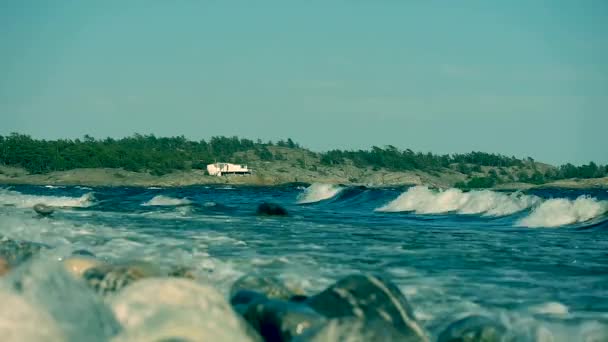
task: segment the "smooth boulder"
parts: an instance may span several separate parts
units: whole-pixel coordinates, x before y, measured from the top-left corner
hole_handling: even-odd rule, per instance
[[[117,318],[125,330],[115,341],[160,341],[164,340],[187,341],[259,341],[259,337],[244,320],[235,313],[222,294],[210,286],[197,283],[191,280],[176,278],[149,278],[137,282],[126,288],[110,299],[111,305]]]
[[[33,210],[39,215],[43,217],[46,217],[51,216],[54,212],[54,208],[50,206],[48,206],[42,203],[39,203],[33,206]]]

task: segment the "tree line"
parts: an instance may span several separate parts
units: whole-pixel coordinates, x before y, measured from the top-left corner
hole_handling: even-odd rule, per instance
[[[206,140],[192,141],[183,136],[173,137],[159,137],[139,134],[119,139],[108,138],[98,139],[86,135],[81,139],[63,139],[51,140],[35,139],[25,134],[13,133],[7,136],[0,136],[0,164],[22,167],[31,173],[37,174],[81,168],[122,168],[129,171],[142,172],[149,172],[156,175],[162,175],[176,170],[205,169],[206,165],[218,161],[241,163],[248,162],[245,152],[253,151],[259,160],[268,161],[282,159],[281,154],[273,154],[268,147],[275,146],[296,149],[303,148],[289,138],[277,142],[218,136]],[[458,171],[472,176],[472,185],[489,183],[512,175],[504,173],[499,176],[493,169],[483,180],[474,180],[475,172],[481,172],[482,165],[501,169],[511,167],[530,167],[535,171],[531,174],[521,171],[516,180],[539,183],[549,180],[568,178],[593,178],[607,176],[607,166],[598,165],[592,162],[586,165],[578,166],[566,164],[543,173],[536,170],[534,161],[530,158],[523,159],[481,152],[474,152],[463,154],[447,154],[443,155],[415,152],[409,149],[402,150],[390,145],[383,148],[375,146],[368,150],[349,151],[337,150],[316,154],[324,165],[342,165],[352,162],[355,166],[396,171],[421,170],[426,171],[440,171],[444,168],[453,168],[455,164]]]

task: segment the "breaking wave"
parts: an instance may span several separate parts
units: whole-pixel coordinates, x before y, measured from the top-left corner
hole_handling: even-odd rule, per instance
[[[20,193],[15,191],[5,190],[0,190],[0,205],[7,206],[13,206],[21,208],[31,208],[35,205],[41,203],[55,207],[88,207],[92,205],[94,201],[94,197],[92,192],[87,193],[79,197],[55,196],[51,196],[29,195]]]
[[[341,192],[344,188],[337,185],[316,183],[311,185],[307,188],[298,197],[298,203],[302,204],[313,203],[321,201],[332,198]]]
[[[581,196],[573,200],[561,198],[546,200],[532,211],[529,215],[518,221],[518,226],[531,227],[555,227],[585,222],[601,216],[608,213],[608,201],[603,201],[587,196]]]
[[[394,200],[383,206],[377,209],[377,211],[388,212],[399,212],[410,211],[419,214],[438,214],[442,213],[455,212],[459,214],[480,214],[488,216],[506,216],[526,209],[536,205],[541,202],[540,197],[518,193],[507,194],[488,190],[484,190],[465,192],[453,188],[442,191],[434,191],[425,186],[416,186],[409,189]]]
[[[187,205],[193,203],[189,200],[184,198],[175,198],[167,196],[161,195],[157,195],[150,200],[142,204],[144,206],[176,206]]]

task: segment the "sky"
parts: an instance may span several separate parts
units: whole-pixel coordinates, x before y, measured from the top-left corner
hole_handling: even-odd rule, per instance
[[[313,1],[151,0],[57,1],[5,0],[0,3],[0,136],[19,131],[37,138],[121,137],[137,133],[165,136],[183,135],[196,140],[221,135],[278,140],[289,137],[312,150],[359,149],[388,145],[435,153],[460,153],[474,150],[526,157],[554,164],[608,162],[608,1],[525,0],[503,1],[417,1],[377,0]]]

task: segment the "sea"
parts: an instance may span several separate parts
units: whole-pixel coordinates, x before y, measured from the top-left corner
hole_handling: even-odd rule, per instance
[[[381,274],[394,282],[412,305],[416,317],[432,338],[452,322],[469,314],[485,315],[499,321],[522,336],[521,340],[554,341],[608,341],[608,191],[604,189],[542,189],[519,192],[484,190],[432,189],[422,186],[383,188],[354,187],[322,184],[293,184],[271,187],[222,185],[177,187],[0,186],[0,235],[8,238],[43,243],[65,252],[86,250],[109,262],[137,260],[153,263],[162,268],[181,266],[192,268],[197,277],[227,296],[232,283],[244,274],[272,275],[308,294],[318,292],[342,277],[359,273]],[[256,216],[256,208],[262,201],[282,205],[289,213],[287,217]],[[38,202],[58,208],[51,218],[39,218],[31,208]]]

